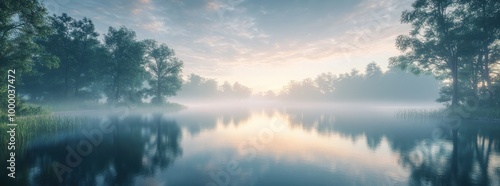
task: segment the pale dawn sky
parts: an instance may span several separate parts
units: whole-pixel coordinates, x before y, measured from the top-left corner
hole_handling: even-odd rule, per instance
[[[123,26],[135,30],[139,39],[154,39],[169,46],[184,63],[183,75],[194,73],[202,76],[216,79],[220,82],[227,81],[233,82],[237,81],[252,88],[254,92],[279,89],[291,80],[299,80],[309,77],[313,78],[323,72],[341,73],[348,72],[353,68],[364,70],[365,65],[374,61],[386,70],[388,58],[399,54],[394,45],[396,36],[408,33],[410,26],[401,24],[399,20],[402,11],[410,8],[411,1],[407,0],[109,0],[105,1],[99,0],[45,0],[44,2],[50,13],[59,15],[64,12],[77,19],[85,17],[92,19],[101,37],[106,33],[109,26],[118,27]]]

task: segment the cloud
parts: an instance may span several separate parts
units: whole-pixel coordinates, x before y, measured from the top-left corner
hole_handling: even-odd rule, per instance
[[[230,69],[234,69],[252,66],[278,66],[282,69],[286,69],[287,65],[299,63],[317,63],[330,59],[344,59],[334,61],[345,61],[354,60],[355,56],[382,53],[393,51],[394,39],[397,35],[407,33],[410,28],[406,25],[400,25],[399,18],[402,10],[409,8],[411,0],[347,0],[325,1],[308,0],[298,1],[279,1],[257,0],[248,1],[238,0],[163,0],[159,1],[145,0],[108,0],[69,1],[47,0],[44,2],[52,7],[50,11],[58,14],[65,12],[76,18],[88,17],[93,19],[99,32],[104,35],[110,25],[115,27],[123,25],[136,31],[139,39],[153,39],[166,44],[175,50],[178,57],[185,62],[185,73],[197,72],[203,75],[221,76],[229,73]]]
[[[210,11],[218,11],[221,7],[222,5],[219,3],[215,1],[209,1],[206,5],[206,9]]]

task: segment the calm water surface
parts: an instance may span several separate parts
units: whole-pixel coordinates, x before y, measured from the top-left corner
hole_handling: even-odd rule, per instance
[[[36,136],[24,147],[26,152],[17,157],[17,184],[24,185],[217,185],[256,185],[260,186],[291,185],[339,185],[343,186],[358,185],[500,185],[500,123],[469,121],[463,120],[456,132],[441,119],[415,118],[409,119],[395,117],[394,112],[363,108],[346,111],[339,109],[189,109],[174,113],[130,113],[114,115],[88,116],[88,122],[75,132],[58,132]],[[13,183],[2,175],[2,183]]]

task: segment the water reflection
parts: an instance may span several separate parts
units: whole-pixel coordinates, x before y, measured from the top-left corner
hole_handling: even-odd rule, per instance
[[[399,154],[400,170],[409,169],[410,173],[407,184],[412,185],[500,185],[500,177],[498,173],[500,166],[500,123],[488,123],[473,121],[466,121],[455,131],[441,120],[432,120],[420,121],[388,119],[387,117],[382,117],[362,115],[355,116],[344,114],[331,113],[313,112],[306,110],[294,110],[290,112],[294,117],[290,124],[298,126],[306,130],[316,130],[321,134],[327,134],[337,133],[352,140],[356,140],[361,136],[365,137],[367,146],[374,150],[378,148],[383,138],[387,139],[393,154]],[[439,132],[438,137],[435,132]],[[402,183],[393,183],[397,185]]]
[[[411,151],[402,156],[402,164],[411,168],[412,172],[410,179],[410,183],[417,185],[431,184],[436,185],[499,185],[499,175],[494,171],[499,169],[500,163],[498,154],[499,132],[498,127],[493,127],[488,124],[482,124],[474,123],[480,126],[474,126],[470,123],[461,127],[457,130],[452,130],[451,142],[447,141],[446,142],[440,141],[436,142],[424,141],[419,144]]]
[[[176,121],[164,119],[162,115],[157,114],[150,117],[129,117],[122,120],[117,117],[109,117],[93,119],[82,130],[92,131],[98,128],[98,123],[107,122],[113,127],[111,133],[105,133],[99,141],[99,134],[90,137],[78,134],[60,139],[54,143],[43,143],[44,137],[41,137],[28,148],[25,156],[20,162],[27,163],[23,168],[31,171],[25,175],[31,185],[134,185],[137,176],[146,177],[151,176],[171,165],[176,159],[182,155],[182,149],[180,145],[181,131]],[[99,142],[88,149],[81,144],[92,142],[91,138]],[[80,146],[83,153],[78,151]]]
[[[242,109],[220,110],[189,110],[167,114],[151,113],[132,115],[125,118],[106,116],[89,120],[88,125],[82,126],[82,131],[90,131],[99,127],[99,123],[108,122],[113,128],[112,132],[103,135],[102,142],[93,146],[90,154],[81,157],[81,163],[73,167],[67,163],[68,147],[76,149],[83,140],[89,140],[89,136],[82,133],[56,134],[52,136],[41,136],[28,143],[25,155],[18,160],[19,178],[16,185],[500,185],[500,124],[465,121],[458,130],[453,130],[440,120],[403,120],[394,118],[392,114],[375,109],[358,109],[354,112],[337,109],[310,109],[291,108],[251,110]],[[64,172],[61,183],[53,162],[58,162],[72,170]],[[275,131],[275,122],[282,122],[284,128]],[[66,170],[60,166],[58,170]]]
[[[204,110],[184,110],[178,113],[173,114],[172,120],[173,118],[179,123],[181,123],[183,128],[185,128],[189,131],[191,135],[196,135],[202,131],[207,130],[214,129],[219,122],[225,126],[232,125],[236,126],[245,121],[249,119],[250,115],[250,111],[248,109],[244,109],[238,108],[239,109],[223,110],[218,109]]]

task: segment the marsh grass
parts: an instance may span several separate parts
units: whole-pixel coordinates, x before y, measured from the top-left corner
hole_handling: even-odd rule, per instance
[[[477,120],[500,121],[500,108],[478,108],[474,110],[468,110],[465,108],[458,109],[459,111],[454,112],[449,108],[445,108],[443,109],[404,109],[396,110],[394,114],[395,118],[402,119],[442,119],[446,117],[455,116],[455,115],[460,116],[464,119]]]
[[[59,133],[67,133],[78,132],[81,127],[87,122],[87,118],[75,117],[66,117],[47,115],[37,115],[35,116],[31,116],[17,117],[16,120],[17,125],[15,130],[16,146],[16,150],[20,155],[24,154],[25,148],[32,140],[37,139],[49,140]],[[3,144],[8,144],[10,136],[8,135],[1,135],[0,137]],[[10,128],[6,124],[0,126],[1,133],[6,133]]]
[[[415,119],[419,120],[430,119],[442,118],[444,116],[445,110],[441,109],[442,110],[436,109],[399,109],[401,110],[396,110],[394,114],[394,117],[400,119],[410,119],[415,120]]]

